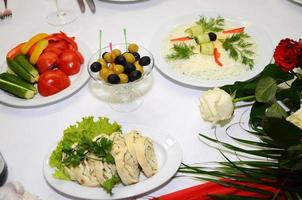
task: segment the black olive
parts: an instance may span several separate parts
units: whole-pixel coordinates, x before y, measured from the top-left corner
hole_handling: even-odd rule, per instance
[[[135,55],[134,56],[136,61],[140,59],[140,54],[136,52],[131,54]]]
[[[143,56],[143,57],[139,59],[139,63],[141,66],[145,66],[150,64],[151,62],[151,61],[150,57],[146,56]]]
[[[108,76],[107,81],[112,84],[118,84],[120,81],[120,77],[116,74],[112,74]]]
[[[90,67],[90,70],[93,72],[97,72],[101,70],[102,66],[99,62],[93,62]]]
[[[125,59],[123,55],[120,55],[115,58],[115,63],[117,64],[124,65],[126,60]]]
[[[138,79],[142,76],[142,73],[140,71],[136,70],[134,71],[132,71],[129,75],[129,80],[130,82],[134,81]]]
[[[104,58],[105,54],[109,52],[105,52],[102,54],[102,58]]]
[[[217,35],[215,33],[211,32],[208,33],[208,34],[210,41],[216,41],[217,37]]]
[[[128,74],[132,72],[136,69],[134,65],[134,64],[126,62],[124,65],[124,73]]]

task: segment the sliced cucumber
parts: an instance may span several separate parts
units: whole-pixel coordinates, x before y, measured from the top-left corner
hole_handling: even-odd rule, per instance
[[[211,42],[207,43],[205,43],[201,44],[201,54],[208,55],[213,55],[214,53],[214,44]]]
[[[202,27],[198,25],[194,25],[196,26],[193,26],[185,30],[185,32],[189,34],[190,37],[197,37],[199,35],[203,34],[204,31]]]
[[[206,32],[205,34],[201,34],[196,36],[195,39],[195,40],[197,44],[201,44],[210,42],[210,39],[208,34]]]
[[[25,55],[21,54],[20,54],[15,57],[15,61],[16,61],[29,73],[37,80],[38,80],[39,73],[37,69],[29,62]]]
[[[24,81],[18,77],[16,76],[5,72],[5,73],[0,74],[0,87],[3,91],[4,90],[21,98],[28,99],[30,99],[34,97],[34,96],[37,92],[36,88],[31,84]]]
[[[16,74],[8,67],[6,72],[10,74],[16,75],[17,77],[17,74]]]
[[[16,74],[20,77],[27,81],[31,82],[32,83],[36,82],[37,81],[36,77],[34,77],[28,72],[18,63],[15,61],[11,59],[7,58],[7,63],[10,69]]]

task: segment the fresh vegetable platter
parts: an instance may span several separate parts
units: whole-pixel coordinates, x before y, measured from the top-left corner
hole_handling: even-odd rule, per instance
[[[17,45],[8,52],[4,62],[0,68],[0,102],[4,104],[16,107],[35,107],[50,104],[65,98],[77,91],[87,82],[89,76],[84,66],[86,64],[84,57],[90,56],[89,49],[82,43],[77,41],[75,37],[71,37],[63,32],[49,34],[45,33],[39,33],[33,36],[28,40]]]

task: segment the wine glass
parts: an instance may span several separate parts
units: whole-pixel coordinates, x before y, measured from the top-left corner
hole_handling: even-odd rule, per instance
[[[58,26],[60,26],[68,24],[76,20],[78,16],[77,15],[73,10],[66,10],[60,9],[58,0],[55,0],[56,10],[56,11],[49,14],[46,18],[47,23],[51,25]]]
[[[143,75],[138,79],[132,82],[125,83],[121,84],[111,84],[104,80],[100,77],[99,72],[93,72],[90,67],[92,63],[98,60],[100,56],[100,52],[98,51],[93,54],[88,63],[88,72],[91,77],[94,81],[97,86],[101,87],[101,90],[96,90],[92,92],[101,93],[106,97],[99,98],[108,101],[111,108],[116,111],[123,112],[131,112],[137,109],[142,105],[143,101],[143,95],[149,88],[152,81],[147,78],[151,73],[151,72],[154,67],[154,60],[152,55],[147,49],[140,45],[139,45],[139,54],[142,56],[148,56],[150,59],[150,63],[143,67],[144,71]],[[119,44],[113,44],[112,47],[114,49],[119,49],[122,51],[127,49],[127,46],[124,42]],[[108,46],[103,48],[102,48],[101,52],[110,52],[110,47]],[[96,95],[97,97],[102,96],[100,95]]]

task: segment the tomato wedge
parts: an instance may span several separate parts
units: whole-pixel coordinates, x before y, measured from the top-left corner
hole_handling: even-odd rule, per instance
[[[50,51],[42,53],[38,60],[36,64],[37,70],[38,68],[39,73],[42,73],[46,71],[50,70],[57,65],[58,61],[58,55],[53,52]]]
[[[53,70],[47,71],[41,74],[38,83],[38,89],[39,93],[43,96],[49,96],[57,93],[63,90],[69,86],[70,85],[70,81],[68,76],[62,71],[58,69]]]
[[[78,55],[80,54],[76,52],[78,51],[70,50],[65,50],[60,56],[58,64],[58,68],[65,72],[68,75],[72,75],[77,74],[80,70],[81,63],[81,59]]]

